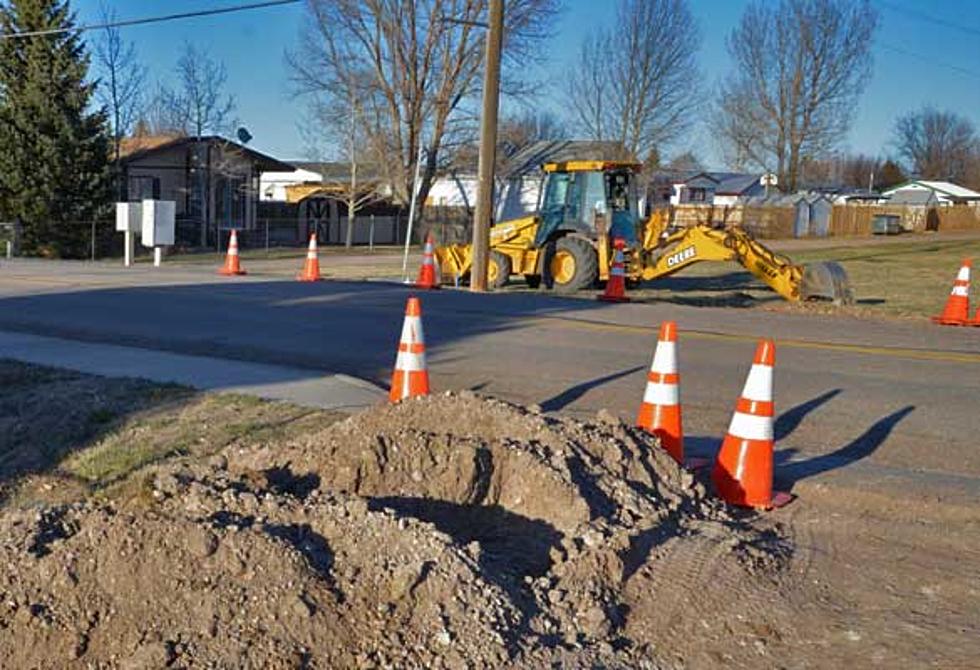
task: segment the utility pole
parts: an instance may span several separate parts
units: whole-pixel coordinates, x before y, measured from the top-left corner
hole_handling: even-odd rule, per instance
[[[503,24],[504,0],[489,0],[489,32],[487,36],[485,70],[478,169],[478,188],[472,239],[473,259],[471,271],[470,290],[474,292],[485,292],[487,288],[487,277],[489,246],[489,229],[493,205],[495,156],[499,100],[499,88]]]

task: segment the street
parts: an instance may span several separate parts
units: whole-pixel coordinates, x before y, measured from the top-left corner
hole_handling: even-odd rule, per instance
[[[777,484],[794,489],[811,479],[967,502],[980,497],[980,459],[972,439],[978,427],[977,397],[980,392],[980,329],[937,328],[923,323],[654,304],[616,305],[530,293],[478,295],[445,289],[421,294],[432,384],[436,391],[470,389],[516,402],[587,417],[604,408],[630,420],[636,411],[661,320],[674,319],[679,324],[683,411],[689,454],[710,455],[723,435],[759,336],[776,339]],[[155,273],[151,269],[94,271],[84,264],[60,264],[55,279],[40,276],[30,262],[0,267],[0,329],[306,368],[312,376],[328,372],[350,374],[383,385],[388,382],[408,288],[390,282],[323,282],[309,286],[262,276],[220,281],[207,269],[173,265]]]

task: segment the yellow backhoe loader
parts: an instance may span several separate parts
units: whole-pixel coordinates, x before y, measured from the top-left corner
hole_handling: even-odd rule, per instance
[[[610,239],[624,239],[627,249],[627,279],[632,284],[667,276],[701,261],[736,261],[789,301],[824,299],[840,304],[853,301],[847,274],[838,263],[796,265],[789,258],[773,252],[737,226],[719,228],[705,223],[683,228],[670,228],[668,210],[656,210],[644,223],[640,220],[636,187],[639,164],[619,161],[574,161],[544,164],[545,177],[538,214],[495,224],[491,229],[487,285],[495,289],[504,286],[512,275],[522,275],[533,289],[542,284],[562,293],[588,288],[607,279],[612,252]],[[435,250],[444,283],[467,281],[472,262],[472,248],[468,245],[446,245]]]

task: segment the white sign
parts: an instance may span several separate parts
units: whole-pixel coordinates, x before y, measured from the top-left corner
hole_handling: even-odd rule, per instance
[[[141,204],[132,202],[116,202],[116,231],[121,232],[137,232],[141,230],[142,223]]]
[[[142,200],[142,245],[146,247],[173,246],[175,239],[175,217],[176,205],[175,201]]]

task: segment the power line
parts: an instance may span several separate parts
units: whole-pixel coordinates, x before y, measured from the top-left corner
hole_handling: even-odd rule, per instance
[[[921,54],[888,44],[880,44],[881,48],[897,53],[913,57],[930,64],[946,68],[974,78],[980,79],[980,72],[968,69],[949,63],[937,60],[925,55]]]
[[[96,24],[88,24],[71,28],[59,28],[47,30],[0,34],[0,39],[15,39],[51,35],[72,32],[80,32],[113,27],[121,27],[148,24],[223,14],[298,3],[303,0],[267,0],[267,1],[206,10],[134,19],[116,21]]]
[[[905,7],[886,0],[878,0],[878,4],[886,8],[918,20],[953,29],[969,34],[980,36],[980,28],[975,27],[958,23],[935,16],[931,14],[914,9]]]

